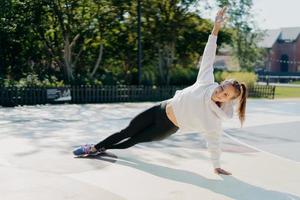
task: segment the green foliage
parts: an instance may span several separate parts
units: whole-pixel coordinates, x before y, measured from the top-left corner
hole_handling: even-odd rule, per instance
[[[170,84],[173,85],[189,85],[193,84],[196,80],[198,71],[199,70],[193,67],[187,67],[185,68],[180,66],[176,66],[176,67],[172,69],[171,74],[171,79]]]
[[[264,51],[257,46],[259,40],[262,38],[263,32],[259,30],[254,20],[254,17],[251,10],[253,6],[253,0],[217,0],[217,2],[220,7],[227,6],[228,8],[229,21],[228,24],[231,29],[232,33],[232,44],[235,56],[238,60],[241,68],[248,71],[253,71],[254,67],[259,66],[263,63]]]
[[[75,1],[69,0],[61,1],[55,0],[51,1],[45,0],[15,0],[11,1],[0,1],[0,79],[2,84],[23,86],[32,85],[44,85],[48,86],[68,84],[137,84],[137,22],[137,15],[136,11],[137,1],[97,0],[79,0]],[[204,48],[212,27],[212,21],[201,18],[196,12],[191,9],[198,1],[192,0],[177,0],[173,1],[161,0],[142,1],[142,40],[143,54],[142,83],[147,85],[170,84],[184,85],[193,83],[196,79],[198,70],[195,66]],[[220,34],[218,40],[219,45],[223,43],[233,44],[233,30],[225,27]],[[257,58],[254,53],[248,51],[244,54],[252,55],[252,60]],[[103,47],[103,56],[101,57],[101,47]]]
[[[157,84],[157,71],[155,67],[156,66],[147,65],[149,66],[143,66],[142,72],[142,76],[141,80],[142,79],[141,83],[144,85],[153,85]]]
[[[221,82],[224,80],[222,76],[223,73],[225,73],[221,70],[214,70],[214,75],[215,81],[220,83]]]
[[[19,79],[18,81],[10,79],[0,79],[0,82],[1,86],[9,87],[10,86],[22,87],[33,86],[53,87],[60,87],[65,85],[63,81],[58,81],[56,77],[53,76],[44,78],[43,80],[40,80],[37,74],[30,74],[23,78]]]

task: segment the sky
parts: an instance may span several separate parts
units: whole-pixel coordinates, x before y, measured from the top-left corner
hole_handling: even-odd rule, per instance
[[[256,17],[259,27],[265,29],[275,29],[283,27],[296,27],[296,26],[300,27],[300,0],[253,0],[254,4],[254,5],[253,9],[255,13],[257,13]]]
[[[300,27],[300,0],[253,0],[253,13],[255,17],[258,27],[262,29],[276,29],[284,27]],[[216,10],[208,9],[202,9],[203,17],[205,18],[209,18],[213,19],[216,13]],[[205,1],[208,2],[213,2],[211,1]]]

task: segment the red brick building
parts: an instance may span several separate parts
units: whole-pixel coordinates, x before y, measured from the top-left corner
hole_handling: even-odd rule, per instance
[[[294,27],[292,28],[284,28],[273,30],[269,30],[267,31],[263,40],[259,45],[260,46],[267,49],[268,53],[265,64],[265,71],[269,72],[290,73],[288,74],[300,73],[300,27]]]

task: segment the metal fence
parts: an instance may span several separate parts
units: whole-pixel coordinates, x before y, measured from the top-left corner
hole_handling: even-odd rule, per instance
[[[76,104],[91,103],[127,102],[156,101],[164,100],[172,97],[176,91],[184,88],[188,86],[161,86],[157,87],[153,86],[137,86],[131,85],[117,86],[113,85],[101,86],[88,86],[85,85],[81,86],[74,86],[53,88],[41,87],[0,87],[0,105],[5,106],[31,105],[42,104],[72,103]],[[249,96],[253,97],[274,98],[275,86],[256,85],[256,86],[249,88]]]
[[[276,86],[266,85],[256,85],[252,87],[249,87],[248,90],[248,95],[249,97],[266,98],[274,99],[275,95],[275,90]]]
[[[262,71],[257,73],[258,79],[259,82],[276,83],[289,83],[291,82],[300,80],[300,73],[298,72],[262,72]]]

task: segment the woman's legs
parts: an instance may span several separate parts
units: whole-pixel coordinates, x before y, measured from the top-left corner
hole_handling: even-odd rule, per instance
[[[162,140],[166,138],[177,131],[178,129],[179,128],[168,127],[170,128],[163,127],[163,128],[156,126],[152,126],[150,127],[149,127],[143,131],[131,137],[125,141],[122,142],[114,145],[109,148],[112,149],[125,149],[135,145],[139,143],[157,141]]]
[[[159,105],[156,105],[142,112],[132,119],[128,126],[120,131],[114,134],[113,134],[102,141],[95,145],[95,148],[98,150],[102,148],[108,149],[108,148],[117,143],[127,138],[131,137],[155,123],[155,117],[157,110],[158,108],[159,110]]]
[[[157,105],[152,107],[141,113],[137,116],[130,122],[129,126],[119,132],[112,135],[107,138],[96,145],[95,146],[96,149],[124,149],[133,146],[138,143],[156,141],[161,140],[169,136],[177,131],[178,127],[173,124],[167,117],[165,110],[166,106],[166,100]],[[120,141],[127,138],[129,138],[122,142]]]

